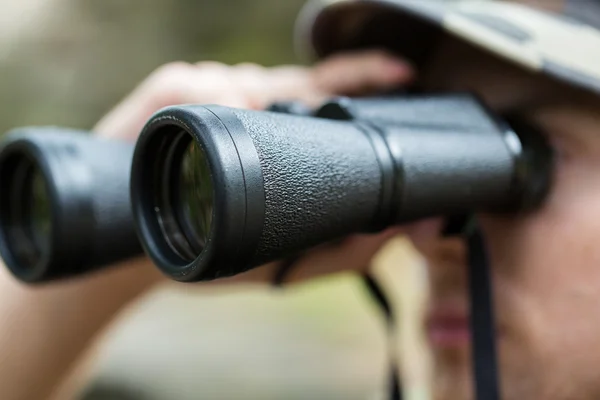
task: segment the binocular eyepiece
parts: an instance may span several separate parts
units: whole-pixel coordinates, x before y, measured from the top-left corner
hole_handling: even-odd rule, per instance
[[[0,253],[10,270],[22,281],[37,282],[80,274],[144,251],[165,274],[175,280],[190,282],[230,276],[353,233],[378,231],[386,227],[432,216],[450,216],[473,212],[521,212],[537,207],[548,193],[552,172],[552,153],[542,135],[521,121],[497,117],[473,96],[462,94],[353,99],[335,98],[313,111],[292,103],[273,105],[269,111],[251,111],[212,105],[186,105],[163,108],[148,121],[135,145],[54,128],[16,130],[5,137],[0,148]]]

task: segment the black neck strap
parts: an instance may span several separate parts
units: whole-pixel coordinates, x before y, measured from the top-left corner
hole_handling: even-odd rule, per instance
[[[402,400],[402,392],[400,378],[399,367],[394,344],[396,339],[396,320],[389,300],[383,289],[374,277],[368,273],[363,273],[362,278],[363,282],[367,291],[384,316],[388,333],[387,338],[390,357],[390,366],[388,378],[389,400]],[[286,279],[296,266],[302,257],[302,253],[288,258],[283,261],[276,271],[272,281],[273,286],[277,288],[282,288],[285,283]]]
[[[498,382],[498,371],[494,311],[491,278],[490,264],[483,235],[477,222],[472,218],[466,227],[465,233],[468,249],[468,263],[470,310],[470,321],[472,337],[472,349],[473,379],[475,386],[475,400],[500,400],[500,390]]]
[[[476,400],[500,400],[500,389],[498,383],[498,374],[495,325],[490,265],[484,238],[479,225],[474,217],[460,217],[450,221],[450,226],[446,234],[453,235],[463,235],[467,243],[468,253],[469,298],[470,302],[470,325],[472,336],[472,356],[474,391]],[[385,317],[387,328],[391,359],[388,379],[389,395],[389,400],[402,400],[402,393],[399,375],[399,366],[397,361],[394,343],[396,330],[396,320],[390,303],[383,289],[372,275],[365,273],[362,277],[368,292]],[[297,263],[301,255],[284,261],[274,277],[273,282],[275,286],[281,287],[287,276]]]
[[[397,330],[395,317],[390,303],[383,289],[375,278],[367,272],[362,275],[364,285],[371,297],[382,313],[385,319],[388,332],[387,336],[390,360],[390,366],[388,380],[389,400],[402,400],[402,393],[400,381],[400,374],[395,344]]]

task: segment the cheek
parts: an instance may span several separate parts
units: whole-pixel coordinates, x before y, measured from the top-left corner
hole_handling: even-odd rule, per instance
[[[600,289],[600,280],[589,282],[590,277],[600,277],[600,166],[581,161],[579,164],[569,163],[559,166],[554,182],[552,191],[543,207],[532,215],[505,219],[482,217],[484,228],[490,239],[490,247],[495,261],[503,265],[497,271],[521,280],[540,282],[541,287],[568,286],[559,284],[575,282],[596,283]]]
[[[539,350],[541,357],[551,363],[551,358],[558,352],[568,359],[595,358],[585,350],[600,345],[600,236],[600,174],[591,173],[594,169],[571,169],[563,172],[558,176],[554,190],[545,207],[534,215],[514,220],[499,220],[486,217],[484,225],[488,234],[500,299],[499,303],[508,306],[511,320],[518,325],[517,329],[524,335],[531,348]]]
[[[600,288],[600,174],[590,174],[589,171],[572,169],[564,172],[557,177],[555,188],[546,205],[542,210],[521,222],[515,235],[522,242],[517,246],[519,259],[515,260],[522,270],[516,274],[537,287],[545,294],[558,293],[587,293],[586,288]],[[595,289],[591,294],[598,294]]]

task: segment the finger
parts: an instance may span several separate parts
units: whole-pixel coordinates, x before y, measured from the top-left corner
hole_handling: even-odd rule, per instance
[[[413,80],[415,76],[415,71],[408,61],[393,56],[385,52],[377,50],[340,54],[324,61],[315,67],[312,73],[313,84],[318,91],[344,95],[352,95],[367,94],[384,90],[388,90],[396,86],[405,85]]]
[[[282,66],[267,68],[253,64],[238,64],[232,68],[232,78],[236,83],[239,90],[244,93],[246,99],[253,109],[263,109],[274,102],[281,101],[289,101],[296,100],[308,103],[315,98],[323,98],[323,93],[315,93],[315,89],[312,85],[310,69],[306,67],[296,66]]]
[[[299,66],[281,66],[269,69],[269,79],[267,95],[267,101],[272,102],[281,100],[300,101],[305,103],[310,106],[318,104],[317,101],[326,96],[326,94],[317,89],[313,84],[311,68]]]
[[[351,236],[336,244],[328,244],[312,250],[303,255],[284,278],[284,285],[300,283],[323,276],[348,271],[364,271],[370,268],[371,261],[381,248],[391,239],[403,233],[403,229],[394,227],[377,234],[365,234]],[[281,261],[275,261],[234,276],[213,281],[206,283],[212,287],[218,287],[238,284],[259,286],[272,284],[282,265]]]
[[[157,111],[166,106],[191,103],[200,104],[210,103],[226,105],[232,107],[247,107],[242,94],[235,90],[235,85],[230,78],[230,74],[226,66],[216,63],[205,63],[201,65],[196,65],[180,62],[173,62],[165,65],[157,69],[128,96],[101,120],[93,129],[96,134],[107,137],[118,137],[133,140],[137,137],[147,120]]]
[[[249,92],[259,92],[249,96],[258,101],[258,108],[264,108],[274,101],[283,100],[299,100],[312,107],[317,106],[333,95],[350,95],[365,94],[389,89],[410,82],[413,78],[414,74],[412,66],[406,61],[395,58],[384,52],[371,50],[362,52],[339,54],[311,68],[300,66],[281,66],[268,69],[262,68],[260,72],[262,76],[253,87],[245,86]],[[252,83],[254,78],[249,74],[245,74],[241,82]]]
[[[267,68],[253,63],[242,63],[230,67],[230,78],[238,92],[242,94],[247,104],[247,108],[258,110],[264,109],[269,101],[269,72]]]
[[[370,267],[371,261],[377,253],[390,239],[399,235],[400,231],[396,229],[389,229],[378,234],[362,235],[351,236],[339,244],[334,246],[327,246],[320,249],[315,249],[302,258],[294,267],[286,278],[285,283],[296,283],[321,276],[328,275],[345,271],[365,271]]]

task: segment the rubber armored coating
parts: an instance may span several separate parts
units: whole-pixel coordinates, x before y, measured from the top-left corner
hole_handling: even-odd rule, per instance
[[[33,128],[20,128],[12,131],[5,137],[7,141],[23,141],[33,143],[37,156],[46,159],[39,165],[46,165],[48,169],[45,174],[50,180],[47,184],[55,195],[52,206],[53,220],[51,257],[45,265],[36,267],[37,272],[29,271],[17,272],[18,278],[32,282],[41,282],[83,274],[109,264],[140,254],[142,250],[134,230],[129,193],[129,179],[134,145],[126,142],[95,137],[86,132],[52,127],[37,127]]]
[[[102,266],[108,263],[115,262],[143,252],[134,229],[130,199],[130,192],[129,188],[131,167],[134,145],[118,140],[104,140],[87,135],[80,143],[79,148],[81,160],[87,164],[92,174],[92,189],[89,194],[92,204],[94,226],[91,247],[91,252],[87,262],[91,266]]]
[[[265,112],[234,110],[235,114],[251,137],[258,152],[264,180],[265,200],[265,217],[263,229],[252,264],[256,265],[292,254],[300,250],[352,233],[366,230],[372,222],[379,206],[382,176],[376,155],[368,138],[357,128],[348,123]]]
[[[397,205],[398,212],[396,222],[404,222],[434,215],[454,215],[476,210],[487,210],[509,207],[516,201],[512,189],[515,172],[515,157],[508,148],[499,130],[474,132],[464,131],[440,131],[436,129],[391,127],[383,132],[394,158],[402,161],[401,169],[402,173],[397,192],[400,194]]]

